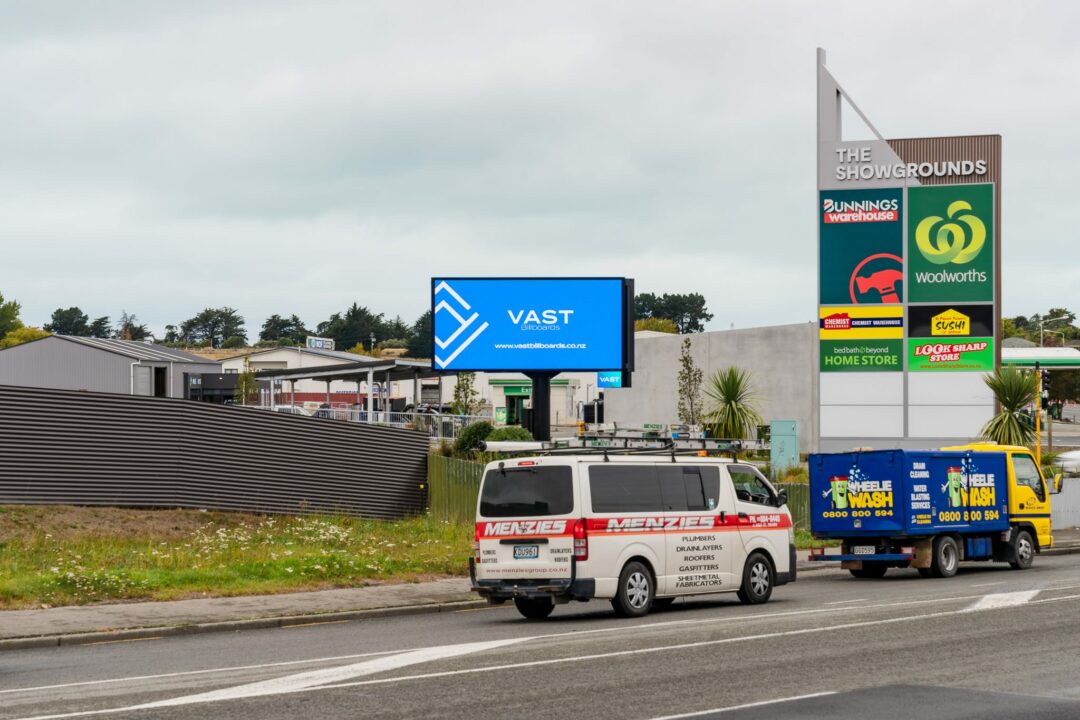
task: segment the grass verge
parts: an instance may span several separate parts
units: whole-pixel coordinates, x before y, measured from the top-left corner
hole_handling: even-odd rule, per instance
[[[277,516],[173,510],[20,506],[0,506],[0,609],[80,604],[107,601],[245,595],[357,586],[379,582],[406,582],[464,573],[471,550],[471,526],[441,522],[425,517],[395,522],[319,516]]]

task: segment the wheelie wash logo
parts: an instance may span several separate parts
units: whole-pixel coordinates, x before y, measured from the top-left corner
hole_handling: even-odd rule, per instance
[[[993,276],[993,186],[989,184],[975,185],[914,187],[909,189],[908,234],[908,283],[909,301],[915,302],[975,300],[992,302],[994,289]]]

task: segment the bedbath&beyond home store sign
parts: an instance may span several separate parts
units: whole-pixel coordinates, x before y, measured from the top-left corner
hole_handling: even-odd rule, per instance
[[[995,135],[884,140],[825,67],[824,51],[818,51],[818,190],[819,448],[824,451],[846,449],[855,446],[926,447],[975,437],[994,412],[994,399],[982,378],[999,364],[1000,227],[1001,138]],[[844,140],[840,108],[846,104],[860,117],[876,140]]]

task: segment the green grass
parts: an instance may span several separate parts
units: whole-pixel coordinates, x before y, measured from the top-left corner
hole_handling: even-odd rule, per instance
[[[0,609],[136,599],[156,599],[257,594],[361,585],[382,582],[405,582],[464,573],[471,550],[472,527],[442,522],[425,517],[395,522],[372,521],[346,517],[266,516],[188,511],[136,511],[101,508],[8,507],[0,511]]]

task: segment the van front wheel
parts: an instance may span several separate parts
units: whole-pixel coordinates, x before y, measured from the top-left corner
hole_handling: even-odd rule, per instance
[[[755,552],[747,559],[743,573],[742,584],[736,595],[743,604],[759,604],[767,602],[770,598],[775,581],[775,576],[772,565],[766,556],[759,552]]]
[[[646,615],[651,608],[655,594],[655,589],[651,573],[641,562],[633,561],[626,564],[620,575],[618,588],[616,596],[611,602],[616,614],[622,617],[638,617]]]
[[[547,618],[552,613],[554,606],[553,602],[548,599],[516,598],[514,600],[517,609],[521,615],[528,619],[538,620]]]

